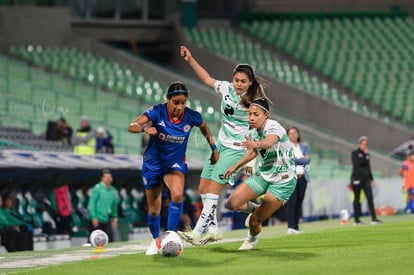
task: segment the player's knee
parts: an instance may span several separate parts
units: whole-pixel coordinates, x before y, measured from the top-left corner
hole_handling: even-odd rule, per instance
[[[158,217],[156,216],[160,215],[160,211],[155,209],[150,209],[149,208],[148,213],[151,217]]]
[[[227,202],[226,204],[226,208],[230,210],[238,210],[239,206],[237,202],[238,201],[230,197]]]

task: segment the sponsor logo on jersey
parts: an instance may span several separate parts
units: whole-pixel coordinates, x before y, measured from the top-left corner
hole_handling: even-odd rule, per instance
[[[164,127],[166,126],[164,122],[165,121],[161,121],[156,124],[158,125]]]
[[[167,135],[164,133],[159,133],[158,136],[160,140],[168,142],[176,143],[180,143],[180,144],[184,142],[186,138],[185,136],[177,136]]]

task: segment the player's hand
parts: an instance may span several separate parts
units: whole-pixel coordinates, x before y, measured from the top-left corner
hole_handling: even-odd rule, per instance
[[[212,151],[210,158],[210,164],[216,164],[218,162],[219,158],[218,149],[214,149],[216,150]]]
[[[145,129],[145,133],[150,134],[148,135],[153,136],[157,135],[157,130],[156,128],[151,126],[152,127],[148,127]]]
[[[235,166],[230,167],[224,174],[223,177],[227,179],[227,178],[231,177],[233,173],[237,170],[237,167]]]
[[[191,53],[185,46],[181,46],[180,49],[180,54],[184,59],[184,61],[185,59],[188,63],[192,57]]]
[[[99,226],[99,222],[98,219],[92,219],[92,225],[95,229],[96,228]]]
[[[245,136],[245,141],[241,143],[241,146],[249,150],[252,149],[256,148],[256,142],[251,140],[250,140],[248,136]]]

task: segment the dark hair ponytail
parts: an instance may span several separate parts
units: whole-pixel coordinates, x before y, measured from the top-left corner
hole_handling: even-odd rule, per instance
[[[267,98],[267,97],[264,91],[264,88],[266,84],[266,81],[262,78],[256,75],[253,68],[250,65],[246,64],[240,64],[235,67],[235,68],[233,72],[233,76],[236,72],[241,72],[246,74],[252,83],[249,87],[246,93],[241,96],[241,100],[240,103],[244,108],[248,108],[251,102],[258,98],[263,98],[263,97]]]

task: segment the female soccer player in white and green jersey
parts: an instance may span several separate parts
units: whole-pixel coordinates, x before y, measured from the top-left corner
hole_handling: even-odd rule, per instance
[[[258,241],[259,235],[262,229],[262,222],[268,218],[287,201],[295,189],[296,183],[296,177],[293,147],[288,137],[285,129],[276,121],[269,118],[269,102],[264,98],[254,100],[250,105],[249,110],[249,122],[252,128],[245,140],[240,146],[247,149],[246,155],[235,165],[231,167],[225,172],[224,177],[227,178],[234,174],[237,169],[257,156],[255,173],[244,182],[239,185],[229,198],[226,207],[233,210],[246,210],[249,201],[254,199],[258,196],[264,194],[263,200],[259,207],[254,210],[249,220],[249,229],[248,236],[239,249],[240,250],[249,250],[254,248]]]
[[[186,47],[181,46],[180,51],[181,56],[187,61],[196,74],[203,83],[213,88],[217,94],[221,94],[222,98],[221,105],[222,121],[217,142],[216,142],[219,153],[219,159],[217,163],[213,164],[206,162],[201,175],[199,190],[203,203],[203,210],[193,230],[178,233],[183,239],[195,245],[199,245],[214,241],[221,239],[222,235],[218,228],[216,211],[220,192],[228,182],[233,182],[231,177],[225,178],[224,175],[227,169],[237,163],[245,154],[245,148],[238,146],[237,144],[244,141],[244,137],[249,132],[248,113],[248,106],[254,99],[265,96],[262,78],[255,75],[253,68],[247,64],[239,64],[234,68],[232,82],[224,81],[219,81],[211,77],[207,71],[197,62]]]

